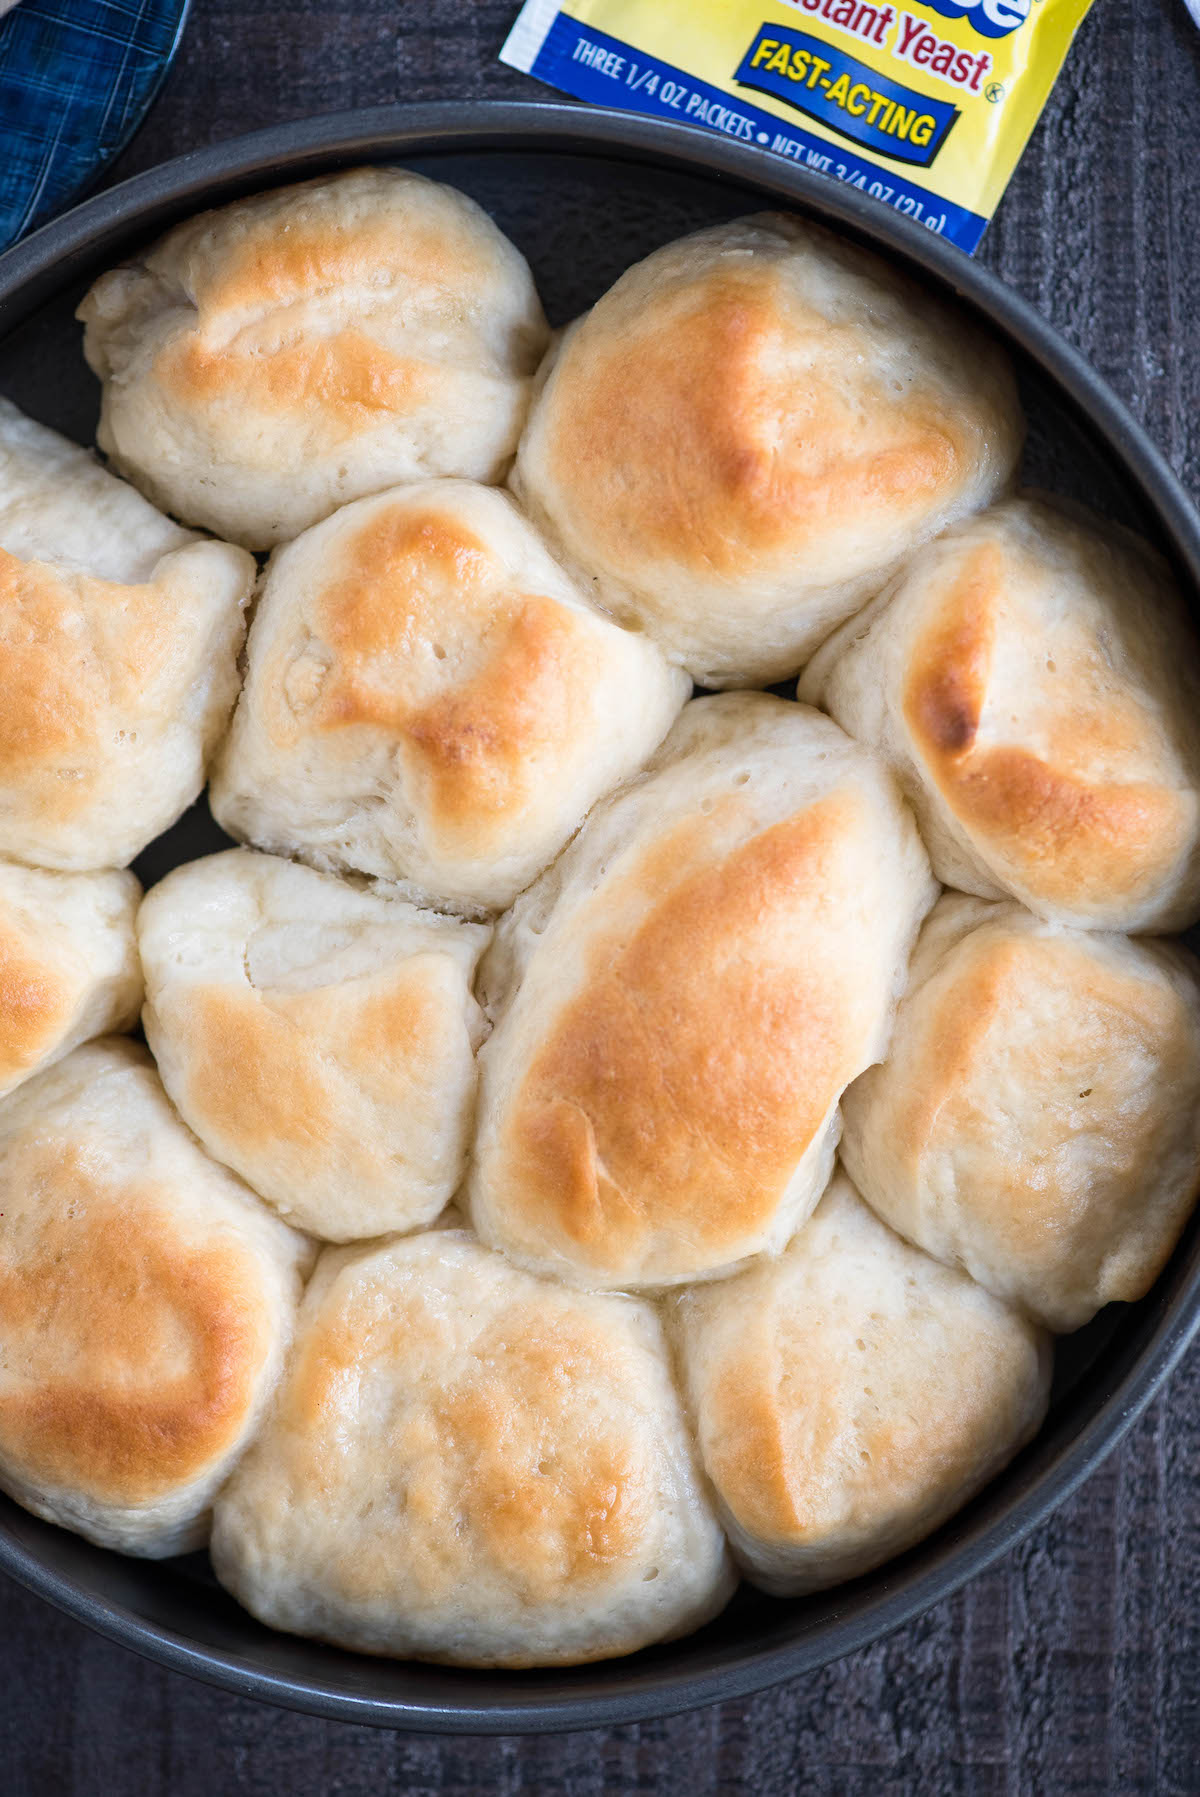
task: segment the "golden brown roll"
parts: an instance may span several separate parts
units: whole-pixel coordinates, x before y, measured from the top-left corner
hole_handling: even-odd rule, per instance
[[[718,1285],[696,1287],[673,1301],[672,1321],[705,1465],[731,1542],[750,1580],[773,1594],[790,1595],[825,1589],[868,1571],[930,1534],[994,1476],[1037,1431],[1047,1408],[1052,1361],[1049,1337],[959,1272],[942,1267],[886,1229],[840,1173],[783,1256]]]
[[[405,883],[413,896],[467,909],[501,909],[557,854],[597,798],[635,770],[663,737],[690,687],[645,638],[619,629],[588,607],[507,495],[466,482],[438,481],[404,487],[346,508],[272,557],[251,634],[245,689],[212,782],[212,810],[231,835],[334,871],[350,868]]]
[[[306,1296],[292,1365],[264,1430],[217,1501],[212,1549],[217,1576],[257,1617],[273,1626],[367,1652],[488,1666],[567,1665],[620,1654],[694,1630],[722,1607],[733,1585],[725,1543],[712,1512],[674,1386],[659,1319],[650,1307],[625,1297],[576,1293],[518,1271],[459,1230],[439,1231],[362,1250],[325,1250]]]
[[[251,1436],[282,1367],[309,1247],[228,1173],[207,1158],[170,1108],[143,1048],[114,1037],[79,1049],[56,1066],[34,1077],[0,1106],[0,1486],[33,1512],[124,1553],[161,1557],[204,1545],[212,1498]]]
[[[1200,917],[1200,663],[1195,638],[1166,564],[1142,540],[1075,509],[1028,497],[996,508],[926,548],[870,610],[828,643],[806,671],[799,692],[892,761],[914,805],[937,873],[945,883],[982,897],[1014,896],[1042,917],[1084,927],[1131,931],[1179,929]]]
[[[350,500],[423,475],[502,479],[527,411],[530,381],[546,341],[546,325],[527,264],[481,208],[459,191],[398,168],[363,168],[244,199],[180,224],[134,262],[102,275],[81,305],[85,355],[104,385],[99,443],[116,467],[166,510],[256,550],[288,540]]]
[[[1019,1304],[1058,1332],[1079,1328],[1109,1301],[1141,1298],[1161,1270],[1200,1191],[1200,966],[1179,947],[1045,924],[1017,906],[948,895],[938,903],[921,933],[886,1063],[865,1073],[844,1096],[843,1159],[864,1197],[891,1226],[945,1263],[963,1267],[994,1294]]]
[[[864,251],[794,217],[764,214],[704,230],[659,250],[631,269],[552,349],[513,473],[515,488],[558,552],[614,615],[643,627],[703,685],[762,685],[795,674],[827,634],[872,596],[919,543],[998,496],[1013,474],[1024,426],[1004,353],[961,315]]]
[[[0,856],[71,872],[126,864],[183,812],[203,788],[207,758],[227,723],[238,688],[237,662],[255,570],[252,557],[228,544],[200,540],[163,518],[133,489],[109,474],[86,452],[0,401]]]
[[[135,876],[122,870],[64,875],[0,860],[0,1098],[92,1036],[133,1028],[142,1002],[142,977],[133,930],[141,889]]]
[[[146,1034],[168,1094],[209,1152],[232,1168],[291,1222],[319,1237],[340,1241],[411,1229],[432,1221],[451,1198],[461,1179],[475,1102],[475,1049],[485,1029],[470,988],[476,960],[489,939],[488,929],[430,912],[273,857],[236,849],[179,867],[147,895],[138,918],[138,939],[147,982]]]
[[[501,923],[481,979],[498,1024],[483,1049],[479,1128],[468,1190],[479,1235],[525,1264],[594,1285],[653,1286],[724,1274],[752,1255],[779,1249],[811,1209],[829,1177],[839,1127],[838,1100],[849,1080],[882,1055],[912,941],[936,891],[913,822],[886,770],[820,715],[764,694],[732,694],[690,703],[642,779],[598,809],[568,851]]]

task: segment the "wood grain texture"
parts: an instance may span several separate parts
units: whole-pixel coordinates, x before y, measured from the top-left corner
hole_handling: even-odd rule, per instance
[[[648,1791],[701,1797],[942,1793],[1194,1793],[1200,1790],[1200,1352],[1194,1352],[1158,1401],[1089,1484],[1007,1562],[887,1641],[808,1678],[741,1702],[642,1727],[538,1739],[436,1740],[324,1723],[239,1701],[153,1667],[91,1635],[15,1587],[0,1581],[0,1790],[10,1797],[371,1797],[384,1792],[592,1797]],[[981,254],[1086,353],[1144,421],[1194,493],[1200,496],[1200,40],[1180,0],[1098,0]],[[494,60],[517,0],[264,0],[195,0],[183,51],[153,117],[113,178],[189,148],[281,119],[359,105],[456,96],[545,97],[547,91]]]

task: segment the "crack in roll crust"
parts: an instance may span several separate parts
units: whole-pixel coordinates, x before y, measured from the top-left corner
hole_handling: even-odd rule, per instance
[[[1146,543],[1097,520],[1040,500],[1022,499],[988,512],[928,547],[864,616],[852,622],[820,651],[800,682],[800,697],[828,709],[846,728],[893,760],[914,804],[936,871],[947,883],[984,898],[1011,894],[1043,917],[1085,927],[1131,931],[1180,929],[1200,916],[1200,681],[1193,662],[1193,637],[1170,573]]]
[[[552,348],[514,470],[513,485],[565,558],[617,617],[639,623],[703,685],[763,685],[794,674],[825,635],[879,590],[904,556],[943,527],[997,497],[1012,475],[1024,432],[1014,386],[1002,355],[965,320],[913,288],[873,258],[794,218],[765,214],[707,230],[660,250],[632,269]]]
[[[438,481],[401,488],[345,509],[272,558],[252,631],[246,686],[212,784],[213,811],[232,834],[335,870],[347,867],[408,882],[414,894],[465,908],[496,909],[508,903],[560,850],[596,798],[633,772],[664,735],[690,685],[650,644],[591,611],[507,496],[466,482]]]
[[[881,1052],[910,942],[934,892],[914,827],[887,776],[827,721],[764,695],[694,701],[642,779],[599,810],[561,861],[500,925],[493,969],[518,954],[497,982],[514,990],[484,1051],[480,1124],[469,1188],[472,1216],[483,1237],[525,1262],[585,1283],[651,1285],[714,1275],[756,1252],[781,1246],[826,1183],[836,1140],[838,1095]]]
[[[501,479],[524,421],[531,379],[546,340],[545,320],[525,261],[479,206],[456,190],[400,169],[362,169],[243,200],[177,226],[138,262],[101,276],[81,306],[87,359],[104,384],[99,443],[113,462],[164,508],[256,550],[288,540],[351,500],[424,475]]]
[[[475,963],[490,934],[485,928],[435,914],[272,857],[238,849],[186,865],[169,876],[146,898],[139,919],[139,939],[147,980],[146,1032],[169,1094],[205,1146],[297,1225],[328,1240],[347,1240],[419,1227],[432,1221],[451,1199],[462,1175],[473,1117],[476,1076],[474,1053],[485,1027],[470,989]]]
[[[873,1216],[844,1175],[837,1174],[813,1215],[781,1257],[717,1285],[695,1287],[672,1302],[671,1319],[704,1461],[731,1541],[749,1579],[771,1593],[789,1595],[824,1589],[864,1573],[925,1537],[991,1479],[1038,1430],[1048,1402],[1052,1360],[1049,1337],[969,1280],[910,1247]]]
[[[122,1551],[158,1557],[203,1545],[211,1498],[253,1430],[278,1373],[307,1256],[305,1241],[273,1218],[243,1186],[205,1157],[171,1112],[145,1051],[118,1038],[83,1048],[31,1080],[0,1109],[0,1484],[33,1512]]]
[[[491,1666],[566,1665],[623,1653],[697,1627],[723,1606],[732,1584],[724,1542],[695,1466],[657,1317],[650,1308],[625,1297],[576,1293],[525,1274],[453,1228],[363,1251],[325,1251],[305,1301],[295,1359],[266,1428],[218,1501],[212,1551],[219,1577],[254,1613],[273,1625],[369,1651]]]
[[[845,1096],[842,1155],[865,1198],[892,1227],[947,1264],[961,1265],[981,1284],[1061,1332],[1081,1327],[1105,1304],[1143,1297],[1161,1270],[1200,1191],[1200,968],[1182,948],[1043,924],[1020,907],[946,895],[930,916],[917,948],[887,1062],[863,1075]]]

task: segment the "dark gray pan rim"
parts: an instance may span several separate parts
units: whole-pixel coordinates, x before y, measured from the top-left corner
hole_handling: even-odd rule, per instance
[[[345,1679],[264,1669],[260,1661],[234,1649],[214,1649],[94,1592],[0,1527],[0,1569],[76,1619],[145,1657],[234,1693],[332,1719],[428,1732],[498,1734],[592,1728],[647,1719],[746,1695],[817,1668],[883,1637],[993,1565],[1072,1494],[1119,1441],[1184,1354],[1200,1325],[1200,1243],[1194,1228],[1129,1329],[1103,1351],[1082,1387],[1021,1459],[1015,1491],[991,1489],[927,1543],[834,1596],[827,1618],[814,1626],[782,1617],[769,1642],[716,1646],[700,1669],[673,1665],[671,1650],[558,1675],[446,1674],[445,1698],[384,1695],[369,1660],[347,1654]],[[374,159],[488,150],[604,158],[708,177],[810,213],[871,245],[963,302],[1030,360],[1129,477],[1192,595],[1200,595],[1200,514],[1149,437],[1083,357],[1019,296],[949,243],[853,190],[755,149],[689,127],[572,105],[470,102],[381,108],[296,121],[182,156],[86,201],[0,257],[0,336],[7,334],[84,267],[188,213],[260,187]],[[436,1682],[439,1669],[426,1667],[422,1683]],[[287,1658],[302,1656],[304,1644],[291,1642]]]

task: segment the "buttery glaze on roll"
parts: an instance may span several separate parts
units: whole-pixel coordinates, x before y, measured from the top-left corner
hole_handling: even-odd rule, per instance
[[[812,1208],[829,1177],[839,1128],[838,1101],[847,1083],[882,1054],[917,926],[936,893],[913,821],[886,769],[818,714],[766,695],[732,694],[690,703],[644,776],[599,808],[562,858],[502,921],[480,978],[497,1026],[481,1052],[480,1122],[468,1188],[472,1217],[482,1238],[524,1263],[582,1284],[661,1287],[727,1273],[753,1254],[779,1250]]]
[[[168,1093],[202,1143],[291,1221],[314,1235],[340,1241],[415,1228],[435,1219],[462,1179],[477,1078],[473,1053],[485,1029],[470,988],[476,961],[490,934],[486,928],[430,912],[273,857],[236,850],[184,865],[150,891],[138,917],[138,938],[147,981],[146,1034]]]
[[[891,1226],[940,1260],[964,1267],[979,1282],[1060,1332],[1081,1327],[1107,1302],[1141,1298],[1160,1272],[1200,1192],[1200,965],[1180,946],[1047,925],[1016,905],[946,895],[932,911],[919,940],[886,1063],[865,1073],[845,1094],[842,1157],[864,1197]]]
[[[135,1026],[142,1000],[142,977],[133,927],[142,889],[133,874],[114,870],[80,874],[61,874],[0,861],[0,1098],[86,1040]]]
[[[258,551],[290,539],[348,501],[424,475],[501,480],[515,448],[548,332],[526,261],[480,207],[459,191],[398,168],[362,168],[241,200],[178,225],[138,260],[101,276],[80,307],[87,360],[104,385],[98,442],[113,464],[167,511]]]
[[[1047,1409],[1052,1362],[1050,1338],[970,1280],[910,1247],[878,1220],[840,1173],[784,1255],[721,1284],[695,1288],[673,1301],[671,1317],[703,1458],[731,1544],[750,1580],[781,1597],[828,1588],[872,1569],[927,1536],[988,1482],[1038,1430]]]
[[[256,568],[250,555],[228,544],[199,540],[157,513],[135,490],[106,472],[87,452],[33,421],[0,398],[0,856],[70,872],[125,865],[180,816],[203,788],[207,758],[226,725],[238,688],[237,660]]]
[[[999,507],[928,546],[871,609],[824,646],[801,680],[800,697],[829,711],[848,731],[889,758],[910,795],[937,874],[947,884],[989,899],[1010,895],[1050,921],[1128,932],[1180,930],[1200,918],[1200,652],[1167,564],[1143,540],[1076,509],[1028,497]]]
[[[36,1076],[0,1105],[0,1486],[32,1512],[124,1553],[158,1558],[201,1547],[208,1536],[210,1502],[255,1428],[283,1365],[309,1246],[203,1152],[172,1111],[144,1049],[117,1038],[79,1048],[60,1064]]]
[[[555,548],[607,610],[644,628],[704,686],[760,686],[794,675],[828,633],[863,605],[922,542],[1000,495],[1016,467],[1025,427],[1003,350],[964,317],[866,252],[800,219],[765,213],[705,230],[662,248],[631,269],[551,350],[513,474],[514,487]]]
[[[597,798],[635,771],[662,739],[690,687],[645,638],[620,629],[588,607],[507,495],[467,482],[437,481],[404,487],[346,508],[272,557],[252,628],[245,687],[212,783],[212,810],[230,834],[277,853],[293,853],[326,870],[352,869],[406,883],[413,896],[470,910],[501,909],[554,858]]]
[[[358,1250],[325,1250],[306,1295],[291,1367],[264,1430],[217,1501],[212,1549],[217,1576],[251,1612],[269,1625],[362,1651],[480,1666],[568,1665],[621,1654],[698,1628],[725,1604],[733,1585],[726,1545],[712,1512],[673,1382],[660,1320],[650,1307],[625,1297],[572,1292],[517,1270],[457,1229]]]

